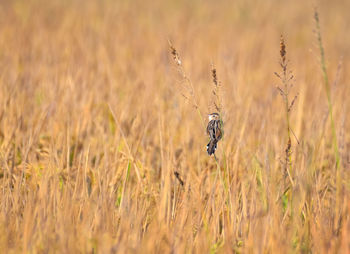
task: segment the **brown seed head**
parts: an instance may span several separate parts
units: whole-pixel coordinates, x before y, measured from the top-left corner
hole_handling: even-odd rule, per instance
[[[175,48],[169,43],[170,45],[170,50],[174,60],[175,60],[175,61],[177,65],[181,65],[181,61],[179,56]]]
[[[217,86],[218,84],[217,77],[217,73],[215,68],[213,68],[212,71],[212,75],[214,84]]]
[[[171,51],[171,53],[175,59],[176,55],[177,57],[177,52],[175,48],[171,45],[170,47]]]
[[[317,9],[315,7],[314,14],[314,18],[317,23],[319,23],[319,17]]]
[[[280,55],[282,59],[283,62],[285,62],[286,58],[286,48],[285,50],[286,46],[285,45],[283,36],[281,34],[280,43]]]

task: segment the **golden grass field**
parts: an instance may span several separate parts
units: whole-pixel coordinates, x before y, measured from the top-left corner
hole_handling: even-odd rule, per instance
[[[294,1],[260,0],[213,1],[205,0],[181,1],[43,0],[2,0],[0,7],[0,253],[350,253],[350,86],[350,21],[348,0]],[[224,126],[224,138],[219,142],[215,160],[206,153],[208,138],[206,132],[207,114],[216,111],[214,101],[219,102]],[[281,75],[280,35],[283,34],[286,47],[286,76],[295,75],[287,84],[289,102],[279,93],[286,87],[275,74]],[[212,68],[216,68],[218,87],[213,83]],[[314,18],[315,6],[319,16],[320,31]],[[322,65],[330,81],[327,87]],[[321,58],[320,45],[325,51],[325,58]],[[319,44],[318,31],[323,39]],[[287,114],[290,130],[288,134]]]

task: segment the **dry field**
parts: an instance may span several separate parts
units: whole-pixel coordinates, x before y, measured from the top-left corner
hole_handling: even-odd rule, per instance
[[[350,21],[348,0],[294,1],[260,0],[213,1],[205,0],[181,1],[71,0],[1,0],[0,8],[0,253],[342,253],[350,253],[350,85]],[[206,132],[207,114],[214,112],[220,109],[224,127],[224,138],[219,141],[216,159],[205,152],[208,139]],[[213,67],[216,71],[217,86],[213,81]],[[315,5],[320,22],[315,21]],[[279,45],[283,33],[285,45]]]

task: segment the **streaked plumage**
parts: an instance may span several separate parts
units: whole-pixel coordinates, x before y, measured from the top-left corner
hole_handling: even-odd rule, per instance
[[[218,113],[213,113],[208,115],[209,117],[209,122],[207,128],[207,132],[210,138],[210,140],[207,146],[207,151],[209,155],[210,155],[214,154],[217,148],[217,144],[218,142],[222,137],[222,129],[220,117]]]

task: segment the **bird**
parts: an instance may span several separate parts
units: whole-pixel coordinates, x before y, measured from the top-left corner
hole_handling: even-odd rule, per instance
[[[217,113],[212,113],[208,115],[209,122],[208,123],[207,129],[207,133],[209,136],[210,140],[207,146],[207,151],[209,155],[209,156],[215,153],[217,146],[218,141],[222,138],[222,123],[220,119],[220,115]]]

